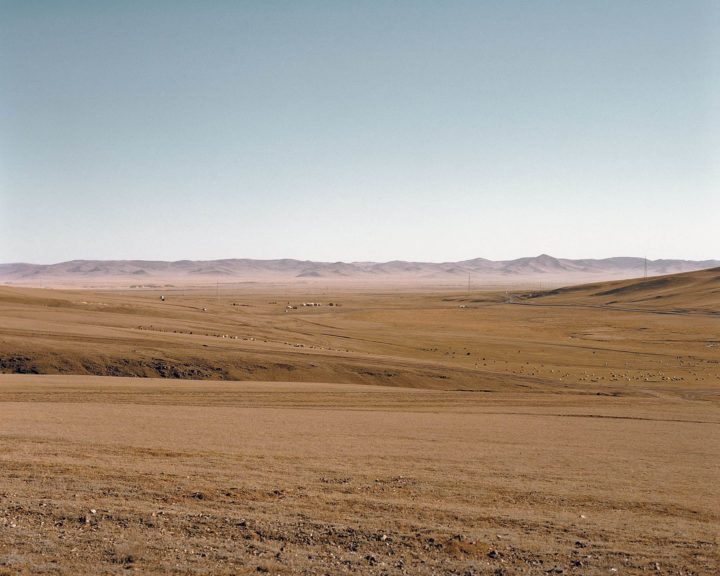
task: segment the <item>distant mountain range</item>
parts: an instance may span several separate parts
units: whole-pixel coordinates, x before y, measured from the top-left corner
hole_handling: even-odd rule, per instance
[[[647,260],[636,257],[617,257],[602,259],[565,259],[542,255],[511,260],[495,261],[479,258],[461,261],[440,263],[397,261],[383,262],[319,262],[288,259],[271,260],[231,259],[205,261],[77,260],[47,265],[20,263],[0,264],[0,282],[24,285],[52,284],[85,285],[117,284],[138,285],[161,282],[201,283],[209,281],[274,281],[331,279],[362,280],[371,282],[387,280],[445,284],[452,283],[466,283],[469,277],[475,283],[512,283],[537,280],[552,283],[575,283],[589,281],[638,277],[645,275],[646,265],[648,275],[659,275],[691,271],[720,266],[720,260],[691,261],[687,260]]]

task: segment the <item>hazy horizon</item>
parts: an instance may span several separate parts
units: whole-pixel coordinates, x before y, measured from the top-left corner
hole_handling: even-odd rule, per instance
[[[225,258],[450,262],[480,257],[501,261],[545,253],[568,259],[623,256],[699,260],[717,259],[720,242],[720,115],[716,104],[720,86],[720,4],[701,0],[686,2],[406,2],[173,2],[121,3],[0,1],[0,262],[54,263],[77,259],[210,260]]]
[[[65,260],[49,261],[31,261],[25,260],[9,261],[0,261],[0,265],[17,264],[27,264],[41,266],[60,264],[71,262],[87,261],[110,262],[114,261],[121,262],[166,262],[173,263],[185,261],[206,262],[234,260],[247,260],[270,261],[290,260],[304,262],[357,264],[368,263],[374,263],[378,264],[394,262],[422,263],[433,264],[454,263],[478,259],[484,259],[492,262],[511,261],[528,258],[536,258],[544,256],[549,256],[558,260],[603,260],[627,258],[644,260],[644,256],[621,254],[612,256],[593,258],[572,258],[543,253],[499,259],[488,258],[482,255],[455,260],[438,260],[422,259],[416,260],[397,258],[386,260],[372,260],[368,259],[350,260],[328,260],[296,257],[257,258],[242,256],[236,256],[216,258],[186,258],[172,259],[135,257],[119,258],[73,258]],[[693,262],[720,261],[720,257],[698,258],[666,258],[662,257],[652,258],[647,257],[648,262],[668,260],[673,260]]]
[[[383,260],[317,260],[305,258],[271,258],[263,259],[239,256],[226,258],[191,259],[183,258],[175,260],[159,259],[135,258],[105,259],[93,259],[77,258],[54,262],[30,262],[26,261],[8,262],[0,261],[0,265],[21,264],[36,266],[48,266],[78,262],[153,262],[166,263],[199,262],[244,261],[284,261],[307,262],[322,264],[328,264],[339,263],[353,265],[358,264],[382,264],[396,262],[438,265],[443,264],[450,264],[480,260],[486,260],[490,262],[510,262],[526,259],[530,260],[548,257],[558,260],[576,262],[584,260],[595,261],[624,259],[645,260],[644,256],[620,255],[602,258],[570,258],[543,253],[504,259],[492,259],[479,256],[462,260],[409,260],[405,259]],[[688,259],[659,258],[655,259],[647,258],[648,263],[665,261],[704,262],[709,261],[720,262],[720,258]]]

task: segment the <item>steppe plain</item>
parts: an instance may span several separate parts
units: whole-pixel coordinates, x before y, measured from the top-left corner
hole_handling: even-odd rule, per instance
[[[231,284],[193,288],[70,290],[0,287],[0,377],[0,574],[561,574],[718,574],[720,568],[720,269],[664,277],[614,282],[546,292],[425,290],[312,282],[289,285]]]

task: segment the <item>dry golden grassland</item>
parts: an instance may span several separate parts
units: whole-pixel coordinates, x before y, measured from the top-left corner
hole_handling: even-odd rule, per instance
[[[0,431],[0,574],[257,574],[718,574],[720,563],[720,272],[710,271],[657,280],[620,282],[546,294],[383,291],[247,285],[204,290],[150,291],[74,291],[0,287],[0,372]],[[318,301],[324,306],[286,307]]]

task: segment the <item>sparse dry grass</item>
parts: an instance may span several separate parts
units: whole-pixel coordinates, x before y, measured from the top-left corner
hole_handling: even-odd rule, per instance
[[[714,574],[718,567],[720,411],[712,402],[677,399],[511,393],[469,393],[339,385],[165,381],[59,376],[5,376],[0,379],[0,573],[118,573],[130,567],[145,573],[190,574],[295,573],[429,574],[542,573],[555,568],[578,574],[643,574],[659,564],[666,573]],[[223,396],[223,404],[198,402],[192,391]]]
[[[720,519],[720,351],[713,297],[703,299],[701,314],[669,314],[646,303],[596,303],[592,294],[560,294],[519,304],[506,304],[504,294],[338,292],[289,294],[266,286],[216,298],[198,291],[175,291],[161,304],[158,294],[0,289],[0,362],[4,371],[161,376],[173,379],[78,376],[0,375],[0,574],[210,574],[548,574],[716,574],[720,569],[718,546]],[[284,311],[287,301],[339,301],[343,306]],[[234,378],[275,383],[221,381]]]

